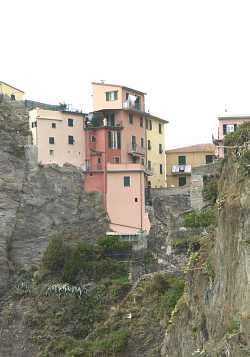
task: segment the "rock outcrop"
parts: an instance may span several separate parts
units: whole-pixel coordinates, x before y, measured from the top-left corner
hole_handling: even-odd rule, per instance
[[[219,185],[219,195],[217,200],[218,224],[216,231],[203,240],[199,254],[191,256],[190,263],[191,270],[187,275],[187,280],[185,294],[177,305],[172,323],[167,330],[162,350],[162,357],[188,357],[192,356],[215,357],[237,357],[250,356],[250,240],[250,183],[249,174],[237,163],[229,159],[224,166]]]
[[[7,286],[10,273],[17,267],[26,268],[38,264],[48,243],[49,237],[55,233],[61,233],[70,240],[94,240],[104,235],[107,228],[107,218],[99,195],[85,193],[83,187],[83,178],[81,172],[76,168],[70,165],[66,165],[61,168],[55,165],[49,167],[35,166],[30,157],[30,150],[24,149],[30,142],[30,134],[28,128],[28,115],[22,103],[11,103],[3,100],[0,104],[0,294],[2,294]]]

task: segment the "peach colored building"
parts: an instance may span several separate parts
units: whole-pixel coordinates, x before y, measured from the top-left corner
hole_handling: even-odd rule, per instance
[[[238,125],[245,123],[250,121],[250,115],[238,115],[224,114],[218,117],[219,124],[218,131],[218,138],[214,140],[214,144],[215,143],[217,147],[216,151],[216,155],[220,158],[224,158],[224,150],[225,150],[223,146],[224,142],[224,136],[230,133],[235,131]]]
[[[144,167],[140,164],[115,164],[107,163],[107,210],[111,222],[110,227],[113,231],[122,234],[130,234],[132,235],[142,231],[149,233],[150,225],[148,215],[145,210],[145,176]]]
[[[38,162],[45,164],[57,164],[61,166],[66,163],[68,163],[80,167],[85,163],[85,137],[84,133],[85,117],[83,113],[65,111],[41,109],[42,108],[36,108],[29,111],[29,122],[30,130],[32,133],[33,145],[36,145],[38,149]]]

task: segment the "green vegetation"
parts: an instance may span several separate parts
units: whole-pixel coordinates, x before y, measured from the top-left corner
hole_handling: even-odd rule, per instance
[[[232,319],[229,323],[229,325],[227,331],[230,335],[231,334],[238,332],[240,329],[240,323],[239,319]]]
[[[186,252],[191,251],[195,251],[199,249],[200,247],[200,243],[201,237],[198,235],[192,235],[186,237],[177,239],[173,241],[172,245],[174,249],[181,252],[185,251]]]
[[[87,341],[81,343],[71,351],[65,355],[67,357],[83,357],[93,355],[93,353],[101,353],[111,355],[122,352],[124,351],[127,343],[128,335],[128,329],[120,329],[116,331],[109,331],[108,337],[104,338],[99,338],[92,341]]]
[[[43,261],[43,267],[51,274],[56,273],[62,281],[72,284],[76,284],[81,281],[85,282],[94,281],[99,281],[105,278],[120,278],[121,276],[126,277],[128,272],[128,267],[126,263],[122,263],[119,259],[121,258],[124,260],[130,254],[131,246],[129,242],[122,241],[119,237],[114,236],[105,238],[101,240],[96,244],[92,244],[84,242],[80,242],[75,246],[71,247],[65,244],[61,236],[56,235],[50,242],[44,254]]]
[[[244,144],[246,142],[250,141],[250,123],[248,122],[238,126],[236,131],[229,134],[225,136],[224,141],[224,145],[227,146],[240,146]]]
[[[208,227],[212,225],[215,225],[216,221],[216,218],[214,210],[212,208],[208,209],[208,210],[200,212],[191,212],[185,215],[183,219],[184,226],[190,228],[203,228]]]
[[[171,316],[171,313],[174,309],[178,301],[183,294],[185,284],[183,279],[178,277],[170,277],[172,278],[168,278],[168,282],[169,286],[167,290],[161,295],[160,300],[160,310],[169,317]]]
[[[204,178],[204,186],[202,194],[203,194],[203,198],[208,201],[212,203],[210,204],[214,204],[216,201],[218,194],[218,179],[215,177],[208,177]]]
[[[208,258],[202,266],[203,270],[204,273],[208,275],[210,281],[213,282],[215,278],[215,272],[213,268],[212,264],[209,258]]]

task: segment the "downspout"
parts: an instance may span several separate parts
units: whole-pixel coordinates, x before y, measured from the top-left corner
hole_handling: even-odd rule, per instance
[[[142,221],[143,208],[142,205],[142,182],[141,177],[142,179],[141,175],[142,177],[143,172],[140,172],[140,197],[141,213],[140,221],[141,231],[142,231],[143,224]]]
[[[105,135],[104,146],[105,144],[104,157],[104,206],[106,210],[107,208],[107,132],[104,128]]]

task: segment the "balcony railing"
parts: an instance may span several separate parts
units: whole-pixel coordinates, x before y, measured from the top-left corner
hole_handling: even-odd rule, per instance
[[[127,100],[127,102],[126,100],[123,104],[123,108],[126,109],[130,109],[138,111],[142,111],[142,107],[140,103],[133,103]]]
[[[173,165],[172,168],[172,173],[175,174],[191,174],[191,165]]]
[[[145,148],[144,148],[141,146],[137,144],[132,143],[129,147],[128,149],[128,153],[135,156],[140,155],[144,156],[145,154]]]

